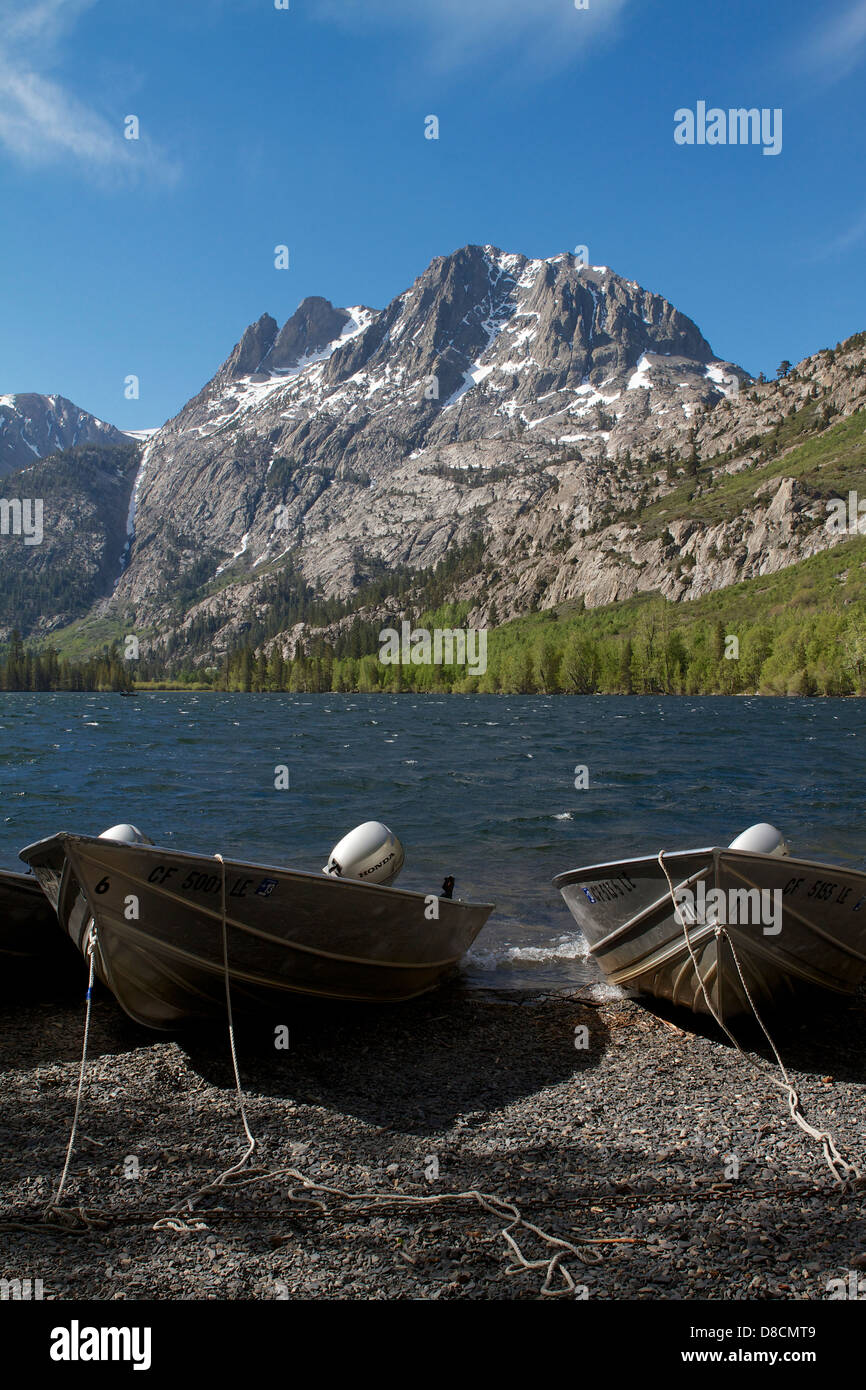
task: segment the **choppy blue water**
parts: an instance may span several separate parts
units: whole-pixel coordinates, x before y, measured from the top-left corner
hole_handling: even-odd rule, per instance
[[[863,702],[732,698],[314,696],[157,693],[145,696],[0,694],[0,865],[16,868],[18,848],[61,829],[94,833],[129,819],[160,844],[318,871],[338,838],[363,819],[382,819],[402,838],[408,855],[400,886],[436,893],[446,872],[455,875],[457,896],[495,901],[498,906],[464,967],[470,988],[566,988],[598,978],[550,878],[564,869],[603,859],[728,841],[753,822],[769,819],[785,833],[793,852],[866,868]],[[276,766],[289,768],[290,789],[274,789]],[[588,767],[588,789],[575,789],[576,766]]]

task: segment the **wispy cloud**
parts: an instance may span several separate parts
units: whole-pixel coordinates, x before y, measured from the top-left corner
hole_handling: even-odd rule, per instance
[[[51,73],[62,60],[65,43],[80,16],[95,3],[91,0],[0,0],[0,147],[27,167],[72,163],[92,175],[131,178],[138,176],[174,180],[177,167],[149,142],[125,140],[121,116],[115,124],[74,94],[70,87]]]
[[[425,35],[424,57],[436,68],[456,68],[509,49],[519,49],[523,70],[527,65],[540,70],[556,67],[580,54],[610,32],[630,0],[590,0],[587,9],[578,9],[573,0],[316,0],[315,13],[323,20],[358,29],[374,26],[420,31]]]
[[[820,10],[821,17],[807,40],[794,55],[794,65],[803,71],[810,71],[826,82],[834,82],[844,79],[866,60],[866,0],[855,0],[841,13],[830,15]]]
[[[866,240],[866,210],[864,210],[856,220],[845,230],[831,240],[826,249],[825,256],[843,254]]]

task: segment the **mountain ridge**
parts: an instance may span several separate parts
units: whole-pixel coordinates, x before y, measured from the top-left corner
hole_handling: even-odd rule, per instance
[[[86,444],[122,445],[128,440],[122,431],[84,410],[61,395],[42,395],[38,393],[18,392],[0,396],[0,477],[15,473],[41,459],[60,451]]]
[[[333,592],[349,593],[356,569],[354,552],[370,546],[377,562],[435,564],[452,540],[466,540],[467,528],[447,513],[448,497],[433,519],[410,507],[416,478],[392,473],[437,451],[477,441],[495,441],[506,468],[522,453],[540,461],[553,445],[586,441],[626,449],[645,433],[677,441],[685,434],[691,409],[723,398],[727,388],[718,379],[749,380],[742,370],[719,360],[693,323],[659,297],[603,268],[584,267],[571,254],[537,261],[489,247],[469,247],[433,261],[416,281],[382,310],[338,309],[319,299],[315,334],[297,332],[302,306],[280,331],[269,314],[250,326],[215,376],[147,446],[137,515],[142,523],[163,510],[180,481],[208,468],[208,488],[198,491],[194,545],[179,553],[181,569],[198,563],[202,549],[212,548],[213,572],[247,554],[255,566],[286,552],[286,531],[300,548],[304,573]],[[379,541],[348,521],[359,498],[345,489],[343,514],[324,497],[332,481],[372,479],[378,509],[397,483],[408,504],[395,533]],[[148,607],[167,554],[152,524],[138,534],[118,596]],[[654,401],[674,395],[682,406],[677,423],[657,421],[643,430]],[[292,366],[261,372],[289,325],[293,332]],[[604,430],[604,409],[622,396],[624,405],[611,431]],[[324,566],[310,550],[328,532],[330,556]],[[236,493],[233,511],[205,496],[229,489]],[[326,343],[320,326],[337,314],[342,331]],[[270,524],[279,505],[286,509],[283,527]],[[532,500],[538,489],[530,485],[517,504]],[[274,487],[275,474],[293,487]]]
[[[534,259],[487,245],[438,257],[384,309],[335,306],[319,295],[305,299],[282,326],[267,312],[250,324],[209,381],[171,420],[144,441],[134,480],[128,476],[127,550],[117,584],[93,603],[94,620],[144,634],[143,645],[179,661],[212,662],[237,645],[273,601],[272,590],[317,595],[351,615],[370,586],[398,574],[404,601],[448,556],[478,555],[475,573],[452,567],[448,597],[465,604],[475,625],[578,601],[591,608],[655,589],[673,601],[688,600],[797,561],[834,543],[824,530],[823,494],[806,465],[786,477],[780,461],[788,451],[866,405],[863,334],[808,358],[774,382],[754,381],[741,367],[718,358],[696,324],[662,297],[604,267],[586,266],[571,253]],[[290,650],[305,623],[295,620],[267,640]]]

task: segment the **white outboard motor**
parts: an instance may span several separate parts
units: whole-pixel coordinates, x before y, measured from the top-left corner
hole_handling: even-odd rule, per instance
[[[736,837],[729,847],[772,856],[783,857],[789,855],[789,848],[780,831],[768,823],[757,823]]]
[[[128,823],[120,823],[108,829],[100,834],[99,838],[130,844],[150,845],[154,843],[136,827]]]
[[[387,886],[395,880],[403,867],[405,855],[401,842],[383,822],[369,821],[360,825],[343,837],[333,849],[323,872],[330,875],[369,882]]]

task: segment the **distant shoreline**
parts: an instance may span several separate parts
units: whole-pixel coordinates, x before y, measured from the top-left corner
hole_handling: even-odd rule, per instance
[[[210,685],[165,682],[138,686],[128,691],[94,686],[86,689],[70,690],[55,689],[38,691],[0,689],[0,694],[40,695],[45,694],[106,694],[130,698],[159,693],[235,695],[297,695],[327,698],[363,695],[381,697],[403,696],[492,698],[554,698],[561,699],[612,698],[643,699],[651,698],[678,699],[765,699],[841,701],[866,699],[866,695],[855,693],[835,694],[803,693],[786,693],[774,691],[699,692],[649,691],[600,691],[578,692],[548,691],[474,691],[393,689],[332,691],[265,690],[253,691],[231,690]]]

